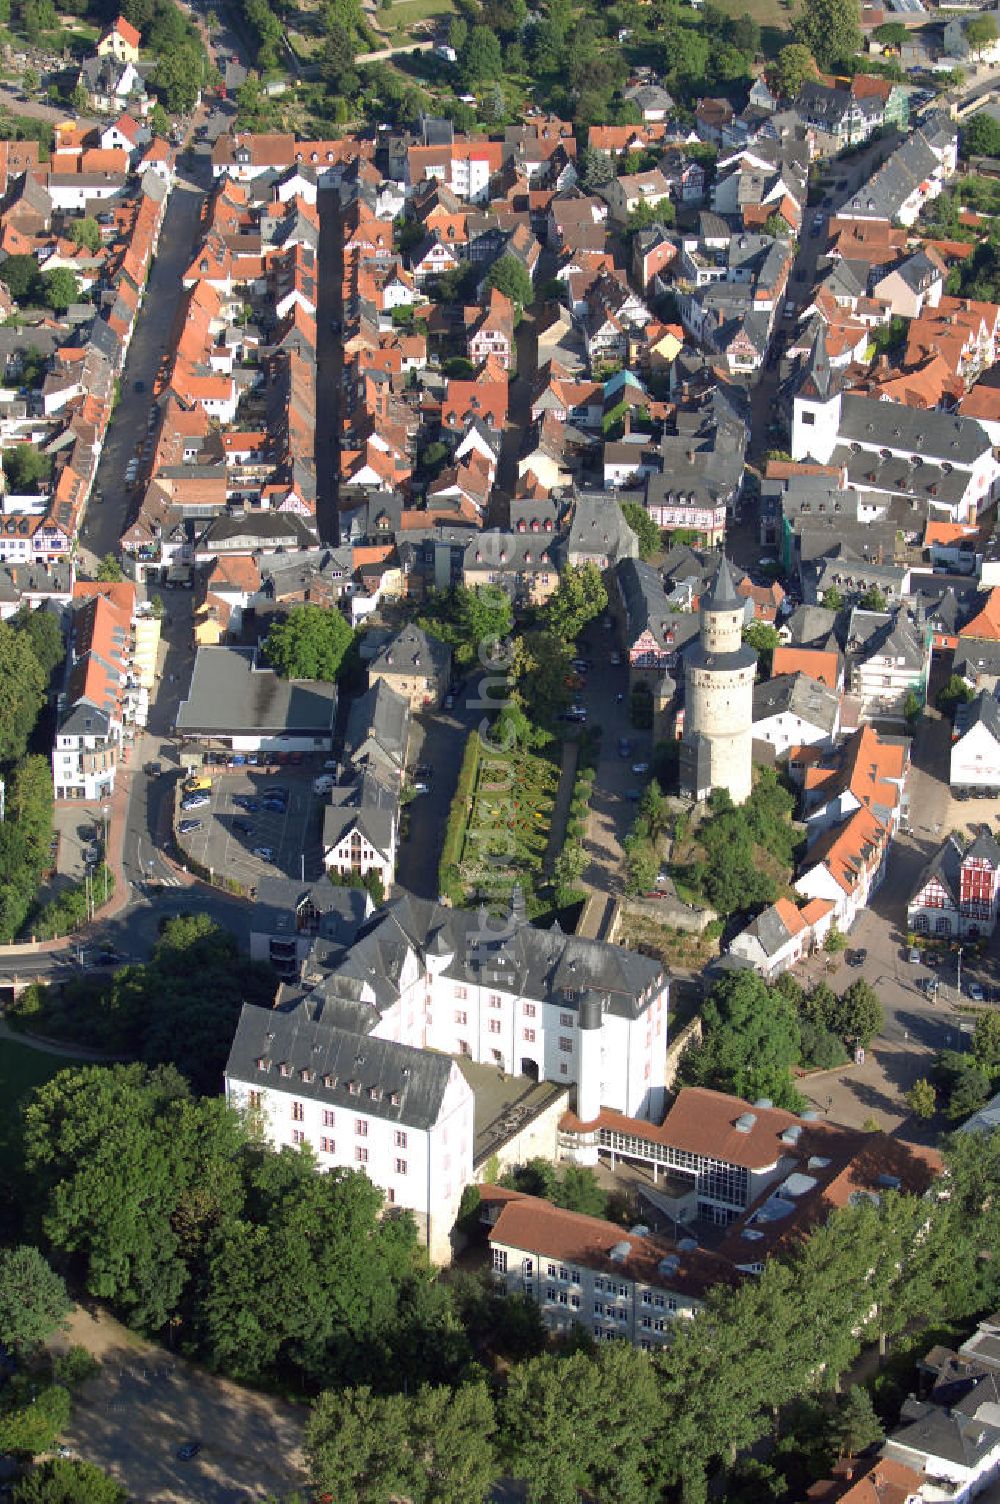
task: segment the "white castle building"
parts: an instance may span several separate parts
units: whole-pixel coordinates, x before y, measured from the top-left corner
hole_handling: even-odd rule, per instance
[[[757,663],[757,652],[742,639],[748,602],[736,592],[728,561],[723,556],[712,584],[700,600],[700,638],[685,651],[685,706],[680,758],[680,792],[697,800],[706,799],[713,789],[726,789],[735,804],[743,804],[752,789],[753,688]]]
[[[321,1169],[360,1168],[385,1190],[389,1203],[412,1211],[434,1258],[449,1258],[449,1238],[464,1187],[474,1179],[473,1093],[454,1057],[462,1057],[516,1075],[575,1088],[576,1115],[584,1124],[594,1122],[602,1107],[659,1122],[665,1109],[664,1077],[669,981],[656,961],[616,946],[531,926],[518,896],[504,918],[444,907],[403,892],[361,924],[352,941],[330,957],[319,976],[314,961],[306,960],[306,991],[290,1010],[244,1007],[226,1068],[226,1096],[235,1105],[253,1109],[274,1147],[311,1145]]]

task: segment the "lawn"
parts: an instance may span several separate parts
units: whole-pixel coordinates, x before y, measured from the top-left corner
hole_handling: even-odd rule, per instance
[[[389,31],[440,15],[453,13],[455,9],[454,0],[394,0],[389,10],[380,10],[378,14],[379,23]]]
[[[19,1104],[24,1096],[65,1068],[80,1063],[70,1057],[47,1053],[8,1039],[0,1039],[0,1181],[5,1180],[13,1167],[9,1159],[15,1143]]]
[[[551,760],[520,750],[509,757],[498,758],[484,754],[479,762],[461,845],[458,874],[467,899],[506,900],[515,882],[520,884],[529,900],[539,879],[546,848],[559,771]]]
[[[763,32],[763,50],[766,55],[774,55],[781,45],[790,40],[786,34],[778,37],[778,33],[789,33],[796,6],[787,6],[779,0],[717,0],[721,10],[735,19],[747,14],[761,25]]]

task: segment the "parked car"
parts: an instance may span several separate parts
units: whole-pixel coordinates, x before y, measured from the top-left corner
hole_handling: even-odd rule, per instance
[[[145,771],[147,776],[154,777],[160,776],[162,772],[162,766],[159,762],[153,761],[146,764]]]
[[[203,822],[198,819],[189,819],[180,821],[177,832],[181,835],[188,835],[202,828]]]
[[[181,802],[181,807],[182,811],[186,812],[207,807],[210,803],[210,799],[208,795],[203,793],[197,793],[185,797]]]
[[[848,966],[855,968],[859,968],[863,966],[867,959],[867,950],[864,948],[849,949],[845,953],[845,960]]]
[[[985,996],[983,988],[980,983],[974,981],[968,983],[966,987],[966,992],[969,999],[974,1002],[979,1003],[985,1002]]]
[[[259,807],[259,801],[256,797],[249,795],[234,795],[232,801],[235,806],[249,813],[256,812]]]
[[[260,807],[264,812],[284,814],[287,810],[287,801],[274,798],[265,798],[261,803]]]
[[[177,1449],[176,1456],[178,1460],[183,1461],[191,1460],[198,1455],[201,1449],[201,1441],[193,1440],[185,1443]]]
[[[274,849],[268,846],[258,846],[253,848],[253,855],[263,861],[268,862],[272,862],[274,858]]]
[[[312,789],[314,794],[321,795],[329,793],[334,788],[334,779],[332,775],[328,774],[319,776],[313,780]]]
[[[632,772],[636,775],[642,775],[649,772],[650,764],[646,761],[639,761],[632,764]]]
[[[264,787],[263,792],[264,797],[275,798],[282,798],[287,800],[289,793],[287,786],[277,785],[269,785]]]
[[[455,698],[451,692],[445,695],[444,706],[445,710],[450,710],[454,708]]]
[[[906,961],[911,964],[920,964],[922,960],[922,954],[918,947],[914,946],[910,946],[907,951]]]
[[[233,822],[233,830],[239,834],[247,836],[252,836],[254,832],[254,827],[252,822],[242,819],[235,819]]]
[[[618,753],[620,757],[627,758],[631,756],[632,746],[630,739],[624,736],[619,738],[618,743]]]
[[[416,795],[426,794],[430,792],[430,784],[426,779],[421,779],[414,782],[412,786],[413,792]]]

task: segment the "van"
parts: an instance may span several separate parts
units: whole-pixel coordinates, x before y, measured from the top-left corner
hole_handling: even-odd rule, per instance
[[[185,780],[183,787],[186,794],[190,794],[210,791],[212,787],[212,778],[203,774],[192,774],[189,778]]]

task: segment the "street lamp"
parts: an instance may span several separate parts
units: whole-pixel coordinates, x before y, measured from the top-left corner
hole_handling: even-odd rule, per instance
[[[106,803],[102,808],[103,822],[104,874],[104,901],[106,905],[108,901],[108,861],[109,857],[108,846],[108,831],[109,807]]]
[[[963,947],[959,946],[957,952],[957,988],[958,1000],[961,1001],[961,969],[962,963]]]

